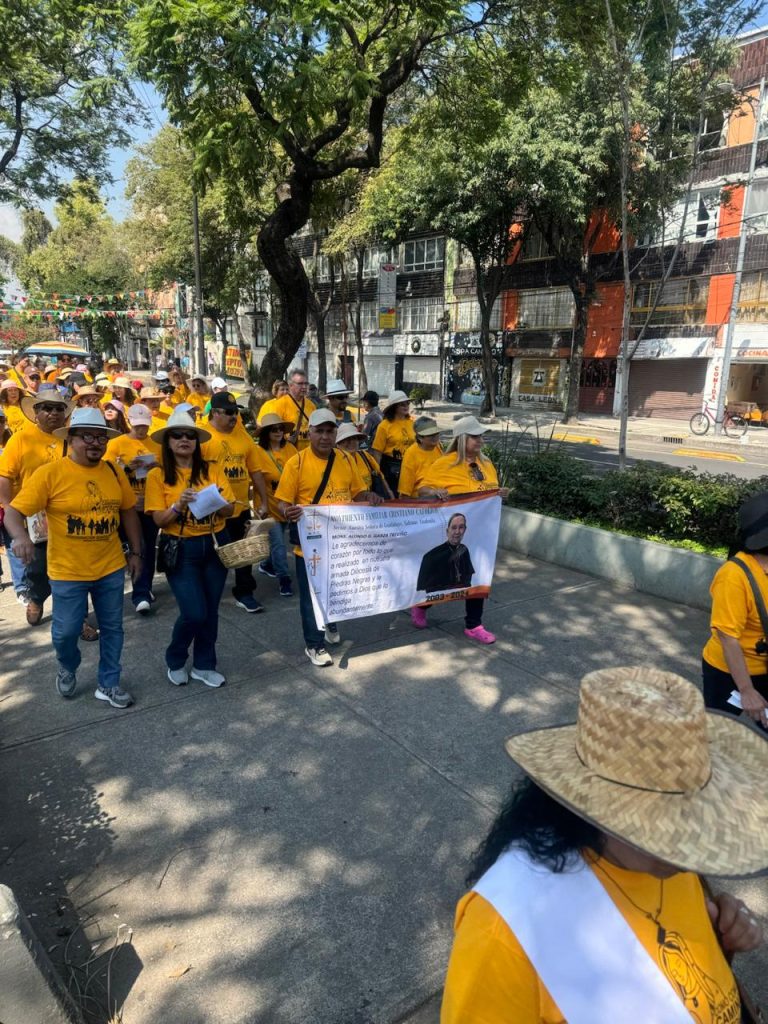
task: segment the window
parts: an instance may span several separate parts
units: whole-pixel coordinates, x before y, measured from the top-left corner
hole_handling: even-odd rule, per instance
[[[743,273],[737,311],[737,322],[765,322],[768,318],[768,272]]]
[[[544,288],[529,290],[520,290],[517,330],[570,328],[573,324],[575,312],[575,304],[570,288]]]
[[[453,312],[454,330],[459,331],[476,331],[480,329],[481,319],[479,302],[475,299],[457,301]],[[501,320],[502,306],[501,297],[498,297],[491,312],[490,330],[501,330]]]
[[[380,264],[383,262],[397,264],[397,258],[394,250],[390,248],[382,246],[373,246],[366,249],[363,258],[363,276],[366,278],[377,278],[379,274]]]
[[[757,233],[768,232],[768,179],[758,179],[753,182],[745,215],[746,219],[747,229],[750,233]]]
[[[310,281],[312,281],[316,262],[317,265],[317,279],[318,283],[330,283],[330,267],[328,257],[320,253],[316,258],[309,257],[304,260],[305,271]]]
[[[522,260],[536,260],[550,257],[547,244],[545,237],[535,225],[530,225],[525,235],[519,259]]]
[[[583,359],[580,375],[580,387],[585,388],[614,388],[616,383],[617,365],[617,359]]]
[[[339,303],[331,306],[325,321],[326,341],[340,343],[342,340],[342,307]],[[361,330],[363,334],[378,331],[378,305],[374,302],[362,302],[361,307]],[[355,308],[353,302],[347,305],[347,337],[350,342],[354,339]]]
[[[399,304],[399,316],[400,330],[404,332],[429,331],[437,330],[439,322],[442,316],[445,304],[442,296],[406,299],[401,300]]]
[[[716,239],[721,199],[721,189],[716,187],[692,191],[688,202],[683,241],[709,241]],[[638,243],[642,246],[648,246],[677,243],[685,207],[685,196],[667,213],[662,234],[662,225],[645,235]]]
[[[710,111],[704,119],[699,147],[700,151],[706,151],[722,147],[726,144],[728,120],[723,111]]]
[[[703,323],[706,315],[709,287],[709,279],[705,278],[670,279],[664,287],[656,309],[648,322],[652,325],[682,325]],[[645,324],[661,287],[661,282],[648,282],[635,285],[631,315],[631,324],[638,326]]]
[[[404,272],[414,272],[442,269],[444,265],[445,241],[443,237],[407,241],[404,245]]]

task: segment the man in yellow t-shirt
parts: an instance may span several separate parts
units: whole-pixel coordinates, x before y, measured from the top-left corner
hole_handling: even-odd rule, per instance
[[[22,409],[27,419],[26,426],[10,438],[0,457],[0,502],[6,510],[12,499],[35,470],[45,464],[61,459],[63,455],[63,441],[54,434],[55,430],[63,426],[72,407],[53,386],[38,395],[22,399]],[[10,548],[9,554],[15,577],[19,582],[16,598],[26,606],[27,622],[34,627],[41,622],[44,611],[44,602],[51,594],[47,568],[47,542],[44,518],[36,516],[30,526],[34,542],[34,556],[25,567]]]
[[[300,452],[285,465],[275,495],[281,517],[291,523],[296,523],[303,515],[303,507],[312,504],[322,505],[367,502],[372,505],[380,505],[383,499],[365,487],[353,460],[343,451],[334,451],[337,430],[335,416],[330,410],[322,409],[313,412],[308,420],[309,448]],[[302,550],[297,545],[294,549],[300,601],[300,608],[306,655],[313,664],[320,667],[332,665],[334,661],[325,649],[325,642],[336,644],[340,642],[340,636],[334,623],[327,624],[324,631],[319,630],[316,623]],[[329,458],[333,460],[328,471]],[[322,484],[322,493],[317,494]]]
[[[301,451],[309,446],[309,418],[317,407],[307,396],[308,383],[306,374],[301,370],[296,369],[289,374],[288,385],[288,394],[276,400],[272,411],[279,416],[282,421],[296,423],[295,433],[288,439]]]
[[[126,560],[118,531],[121,526],[130,545],[127,560],[133,580],[141,570],[141,533],[133,494],[124,473],[102,460],[109,437],[119,432],[108,428],[100,410],[87,408],[74,411],[69,426],[57,429],[56,436],[68,442],[68,457],[40,467],[26,480],[6,511],[6,526],[13,539],[14,552],[27,564],[32,560],[35,548],[22,519],[42,510],[47,514],[49,537],[48,569],[53,597],[52,638],[59,665],[55,687],[63,698],[73,697],[77,687],[76,672],[81,660],[78,642],[90,595],[100,626],[100,654],[96,697],[119,709],[131,706],[134,698],[120,687],[123,634],[123,597]]]
[[[243,539],[251,517],[249,491],[251,483],[258,496],[258,513],[263,518],[267,513],[267,497],[265,481],[259,468],[260,460],[255,441],[243,430],[238,431],[239,407],[231,394],[225,391],[213,395],[208,427],[211,437],[201,448],[202,457],[208,462],[217,464],[229,481],[237,505],[233,516],[227,520],[227,529],[231,542]],[[251,614],[264,611],[263,605],[253,597],[257,586],[250,564],[235,569],[235,583],[232,592],[236,605]]]

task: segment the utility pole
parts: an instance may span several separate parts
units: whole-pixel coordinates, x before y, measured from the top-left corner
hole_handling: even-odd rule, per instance
[[[732,355],[733,339],[739,303],[748,229],[747,224],[747,214],[754,177],[760,130],[760,122],[765,92],[765,75],[761,80],[755,118],[755,127],[750,159],[750,165],[745,189],[739,236],[739,242],[732,299],[725,338],[716,409],[714,430],[717,436],[721,435],[726,402]]]
[[[193,192],[193,210],[194,261],[195,281],[195,313],[197,340],[197,348],[196,357],[198,373],[205,374],[207,370],[204,336],[202,278],[201,265],[198,202],[197,193]]]

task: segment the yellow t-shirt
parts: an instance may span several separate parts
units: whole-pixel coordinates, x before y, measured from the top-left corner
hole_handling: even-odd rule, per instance
[[[278,409],[278,403],[282,400],[277,398],[272,398],[267,401],[260,407],[257,422],[260,424],[264,416],[271,413],[281,415]],[[298,418],[298,411],[294,408],[293,416],[288,418],[286,421],[295,424]],[[282,396],[283,399],[288,396]]]
[[[477,461],[477,465],[484,479],[480,481],[475,479],[467,462],[456,464],[457,452],[451,452],[436,459],[428,468],[421,486],[446,489],[449,494],[460,494],[497,489],[499,485],[495,468],[491,460]]]
[[[273,411],[280,416],[283,421],[298,424],[298,440],[296,446],[300,451],[309,446],[308,418],[318,407],[308,398],[304,398],[303,403],[297,403],[289,393],[276,400]],[[264,412],[260,410],[260,416],[263,416]]]
[[[400,495],[416,498],[420,487],[424,485],[424,479],[429,469],[435,461],[441,457],[443,453],[439,445],[432,449],[428,450],[422,448],[416,443],[408,448],[403,458],[401,466],[398,486]]]
[[[177,482],[173,485],[165,484],[163,477],[163,471],[160,466],[151,470],[147,477],[145,493],[144,511],[148,513],[167,510],[173,504],[177,502],[182,492],[190,487],[191,469],[177,469]],[[189,513],[186,515],[182,534],[182,520],[178,519],[162,528],[162,532],[178,536],[202,536],[210,533],[212,516],[197,520]],[[234,495],[228,479],[216,463],[209,463],[208,468],[208,476],[193,487],[198,491],[212,484],[218,487],[224,499],[230,502],[234,502]],[[225,520],[218,515],[213,517],[216,532],[220,530],[227,524]]]
[[[1,407],[5,413],[8,427],[12,434],[26,427],[31,422],[25,415],[19,405],[5,405]]]
[[[0,457],[0,475],[11,480],[12,493],[15,494],[36,469],[46,464],[59,460],[63,457],[64,442],[53,435],[43,432],[36,424],[29,421],[24,428],[11,436]]]
[[[235,507],[234,515],[238,517],[249,503],[249,491],[252,474],[261,468],[256,444],[244,429],[239,432],[236,427],[228,434],[219,432],[208,423],[207,428],[211,434],[211,439],[203,444],[201,450],[203,458],[210,463],[217,463],[228,480],[236,501],[244,503]]]
[[[298,454],[296,447],[287,441],[281,448],[276,451],[266,449],[257,443],[256,448],[259,461],[259,468],[265,478],[270,516],[282,522],[283,518],[279,513],[275,493],[283,471],[288,461]]]
[[[699,878],[693,873],[681,872],[664,881],[662,909],[658,919],[665,930],[664,942],[660,945],[657,925],[631,904],[630,899],[653,914],[659,905],[660,881],[653,876],[627,871],[596,858],[611,878],[599,869],[592,869],[635,934],[691,1012],[692,1020],[702,1024],[737,1024],[740,1019],[740,1001],[734,978],[713,931]],[[567,1024],[511,929],[488,901],[473,891],[462,898],[456,910],[454,942],[449,963],[441,1011],[441,1024]],[[624,1021],[620,1005],[615,1016],[617,1024],[631,1024]]]
[[[364,452],[357,451],[354,455],[355,463],[366,490],[373,490],[372,476],[375,468],[378,472],[378,465],[373,455],[369,452]]]
[[[724,654],[721,641],[716,633],[717,628],[726,635],[737,639],[744,654],[748,670],[751,675],[765,674],[768,670],[768,660],[755,651],[755,644],[765,636],[749,581],[745,573],[738,565],[728,561],[718,569],[711,585],[712,608],[710,620],[711,635],[703,650],[703,658],[711,665],[725,672],[730,672]],[[739,552],[737,556],[748,565],[757,581],[764,600],[768,606],[768,576],[753,556],[745,552]]]
[[[146,476],[138,478],[129,467],[129,463],[138,456],[152,454],[159,464],[161,456],[161,447],[148,436],[143,440],[132,438],[128,435],[121,435],[110,440],[107,445],[104,459],[122,468],[137,499],[137,504],[142,508],[146,482]]]
[[[189,390],[186,396],[183,400],[196,407],[202,412],[211,398],[211,393],[202,394]]]
[[[54,580],[97,580],[125,566],[126,562],[118,532],[120,512],[135,507],[135,498],[125,474],[102,461],[93,467],[77,465],[70,457],[40,467],[27,479],[12,502],[13,507],[25,517],[45,509],[48,522],[48,576]]]
[[[415,443],[415,432],[413,422],[410,418],[402,420],[389,421],[385,417],[379,425],[374,436],[372,448],[388,457],[403,458],[408,447]]]
[[[307,506],[311,504],[323,478],[328,460],[321,459],[309,449],[300,452],[288,461],[282,473],[275,495],[276,502],[285,502],[289,504]],[[350,503],[357,494],[366,490],[355,463],[346,453],[335,449],[335,459],[325,488],[317,504],[321,505]],[[301,556],[301,548],[294,547],[294,553]]]

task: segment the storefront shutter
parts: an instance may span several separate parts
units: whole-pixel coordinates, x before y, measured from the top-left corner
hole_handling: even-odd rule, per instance
[[[633,416],[688,420],[693,413],[701,409],[708,360],[702,359],[659,359],[638,361],[630,363],[629,386],[629,414]]]

